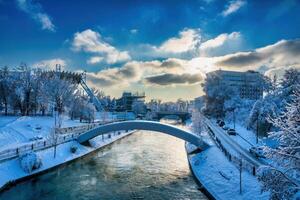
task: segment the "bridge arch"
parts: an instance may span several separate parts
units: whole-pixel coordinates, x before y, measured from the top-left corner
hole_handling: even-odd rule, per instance
[[[89,140],[99,135],[114,131],[127,130],[143,130],[159,132],[167,134],[184,140],[193,144],[198,147],[202,149],[205,149],[208,145],[198,136],[187,131],[171,125],[153,121],[135,120],[131,120],[129,121],[115,122],[113,123],[102,125],[93,129],[92,129],[81,135],[77,138],[77,141],[82,144],[86,143]]]
[[[191,117],[190,113],[186,112],[175,112],[177,111],[173,112],[163,111],[160,111],[156,112],[156,119],[159,120],[165,117],[170,116],[176,116],[182,120],[182,122],[184,122],[190,118]]]

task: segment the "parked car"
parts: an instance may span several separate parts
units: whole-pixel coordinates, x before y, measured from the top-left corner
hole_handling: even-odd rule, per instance
[[[218,124],[219,124],[220,127],[223,127],[225,124],[225,122],[221,120]]]
[[[228,126],[223,126],[223,129],[227,131],[229,128]]]
[[[233,129],[228,129],[227,132],[229,135],[236,135],[237,134],[235,130]]]
[[[40,140],[44,139],[43,136],[37,135],[39,136],[35,136],[29,139],[29,141],[33,141]]]
[[[251,147],[249,150],[249,152],[253,155],[258,158],[266,158],[264,154],[263,147],[259,147],[253,146],[255,147]]]

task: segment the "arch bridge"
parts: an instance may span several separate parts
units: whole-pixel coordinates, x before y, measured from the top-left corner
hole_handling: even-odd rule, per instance
[[[191,118],[191,114],[189,112],[175,111],[160,111],[156,112],[156,119],[159,120],[167,116],[176,116],[182,120],[182,122],[184,122],[190,118]]]
[[[82,144],[87,144],[89,140],[97,136],[110,132],[124,130],[142,130],[159,132],[167,134],[181,139],[191,143],[203,150],[206,149],[209,145],[204,142],[200,137],[190,132],[171,125],[158,122],[151,121],[137,120],[129,120],[131,121],[114,122],[112,123],[99,126],[84,133],[77,138],[77,141]]]

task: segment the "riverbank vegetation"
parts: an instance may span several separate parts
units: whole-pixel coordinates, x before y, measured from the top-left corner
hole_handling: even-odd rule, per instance
[[[79,88],[81,78],[80,74],[73,74],[57,71],[43,71],[42,69],[36,68],[32,69],[25,64],[23,64],[18,67],[13,69],[6,67],[0,68],[0,113],[6,115],[19,115],[23,116],[34,115],[52,115],[54,111],[60,114],[65,113],[70,115],[72,119],[88,120],[89,121],[94,119],[94,115],[95,109],[93,105],[89,103],[88,96],[83,93]]]

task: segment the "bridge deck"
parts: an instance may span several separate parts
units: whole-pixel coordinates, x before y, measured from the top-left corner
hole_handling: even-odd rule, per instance
[[[138,120],[132,120],[128,121],[116,122],[100,126],[88,131],[85,133],[81,135],[77,139],[79,143],[84,143],[93,138],[99,135],[109,132],[123,130],[145,130],[159,132],[174,136],[184,140],[204,149],[208,147],[208,145],[198,136],[192,133],[172,125],[166,124],[159,122],[150,121]]]

